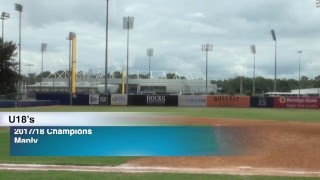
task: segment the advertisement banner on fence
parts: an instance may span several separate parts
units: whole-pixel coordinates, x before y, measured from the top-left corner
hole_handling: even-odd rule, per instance
[[[133,106],[178,106],[178,95],[129,95],[128,100],[128,105]]]
[[[312,97],[275,97],[274,102],[274,107],[277,108],[302,108],[315,109],[320,108],[320,98]]]
[[[146,98],[146,105],[165,105],[166,103],[166,96],[164,95],[147,95]]]
[[[249,108],[250,106],[250,96],[207,96],[207,106],[210,107],[238,107]]]
[[[99,95],[90,94],[89,97],[89,105],[99,105]]]
[[[111,105],[118,106],[126,106],[128,101],[127,100],[127,95],[119,94],[112,94],[111,97]]]
[[[272,97],[251,97],[250,100],[250,107],[259,108],[270,108],[274,107],[274,98]]]
[[[99,95],[99,105],[108,105],[108,96],[106,95]]]
[[[186,95],[181,95],[179,96],[178,97],[178,106],[185,107],[206,107],[207,105],[207,96],[203,96],[199,95],[200,96]]]

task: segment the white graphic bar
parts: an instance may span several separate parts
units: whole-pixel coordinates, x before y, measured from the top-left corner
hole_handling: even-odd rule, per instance
[[[161,113],[120,112],[0,112],[0,127],[21,126],[139,126],[137,125],[143,126],[143,125],[147,126],[152,124],[152,117],[161,116]]]

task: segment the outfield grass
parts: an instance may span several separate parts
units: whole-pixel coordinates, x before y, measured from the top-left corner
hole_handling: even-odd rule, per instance
[[[1,178],[7,180],[13,180],[17,179],[22,180],[47,179],[58,179],[79,180],[83,179],[85,180],[90,179],[95,180],[99,179],[126,180],[167,180],[165,179],[172,180],[207,180],[211,179],[224,180],[315,180],[320,178],[304,178],[298,177],[300,178],[290,177],[277,177],[255,176],[245,176],[223,175],[208,175],[186,174],[175,174],[153,173],[134,174],[124,173],[114,173],[80,172],[53,171],[27,171],[29,172],[23,171],[0,171]]]
[[[273,109],[262,108],[264,109],[256,108],[221,108],[199,107],[137,107],[127,106],[123,107],[115,106],[66,106],[64,107],[52,107],[30,108],[9,108],[1,109],[0,111],[7,112],[125,112],[162,112],[175,113],[179,115],[189,116],[208,117],[235,118],[249,119],[272,120],[291,121],[314,122],[320,122],[320,110],[310,109]]]

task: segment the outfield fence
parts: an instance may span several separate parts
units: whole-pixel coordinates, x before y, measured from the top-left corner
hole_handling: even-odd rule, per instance
[[[70,94],[42,94],[36,94],[36,100],[22,100],[18,101],[6,100],[0,100],[0,107],[27,107],[38,106],[61,105],[70,105],[72,99],[72,105],[79,106],[85,106],[89,105],[96,106],[105,106],[109,105],[114,106],[166,106],[189,107],[223,107],[246,108],[290,108],[313,109],[320,109],[320,97],[257,97],[243,96],[221,95],[211,95],[207,96],[203,95],[135,95],[115,94],[75,94],[71,97]]]

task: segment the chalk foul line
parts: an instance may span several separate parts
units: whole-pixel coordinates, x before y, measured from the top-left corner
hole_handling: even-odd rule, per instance
[[[30,171],[62,171],[85,172],[93,172],[130,173],[170,173],[205,174],[215,174],[238,175],[243,175],[250,176],[254,175],[275,176],[315,177],[320,177],[320,171],[305,171],[281,169],[261,168],[242,167],[226,168],[188,168],[166,167],[145,167],[126,165],[122,165],[113,167],[109,166],[84,166],[62,165],[51,165],[29,164],[0,164],[0,170]]]

